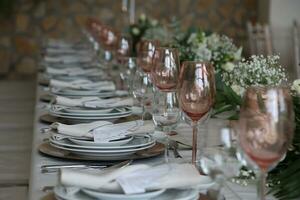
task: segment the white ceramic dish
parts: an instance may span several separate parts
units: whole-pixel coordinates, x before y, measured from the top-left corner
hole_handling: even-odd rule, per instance
[[[126,144],[130,142],[135,137],[131,136],[126,136],[126,137],[115,140],[104,142],[98,142],[87,140],[83,140],[71,138],[68,139],[75,144],[82,146],[86,146],[90,148],[91,147],[100,147],[105,148],[105,147],[109,148],[114,147],[122,147]]]
[[[113,142],[108,142],[112,144],[110,145],[106,144],[104,145],[96,143],[93,141],[75,139],[71,138],[60,140],[55,140],[57,139],[51,137],[50,140],[53,143],[57,145],[73,148],[90,149],[96,149],[103,150],[108,149],[112,150],[127,149],[131,149],[138,148],[149,145],[155,143],[155,139],[149,135],[144,135],[146,136],[136,137],[131,137],[129,141],[126,143],[122,145],[117,145],[117,144]]]
[[[127,155],[132,154],[138,151],[147,149],[152,147],[156,144],[155,142],[151,144],[144,146],[136,148],[124,149],[86,149],[67,147],[58,145],[54,143],[50,142],[50,145],[59,149],[65,150],[78,154],[82,154],[92,156],[112,156]]]
[[[101,192],[87,189],[81,189],[83,192],[90,196],[94,197],[98,199],[113,200],[145,200],[152,199],[160,195],[164,192],[165,192],[165,189],[154,191],[144,193],[134,194],[117,194]]]
[[[94,200],[98,199],[113,200],[134,200],[139,199],[146,200],[144,199],[159,200],[197,200],[199,195],[199,193],[197,189],[187,189],[183,190],[175,189],[168,189],[160,193],[161,190],[156,191],[153,193],[148,194],[150,193],[139,194],[135,196],[132,197],[120,194],[103,193],[95,191],[89,190],[84,190],[86,191],[79,190],[78,192],[69,194],[70,193],[67,193],[63,186],[56,186],[54,189],[54,193],[56,197],[57,198],[65,200]],[[90,193],[89,195],[86,193]],[[134,197],[139,197],[137,198]]]
[[[66,107],[58,105],[52,105],[49,110],[50,113],[59,114],[57,115],[76,116],[108,116],[121,115],[129,113],[132,113],[132,111],[130,107],[117,108],[101,109],[87,109],[83,108],[81,109],[77,107]]]

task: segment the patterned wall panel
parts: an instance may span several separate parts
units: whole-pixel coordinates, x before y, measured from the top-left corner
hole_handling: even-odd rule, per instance
[[[14,0],[15,4],[11,18],[0,18],[0,60],[2,64],[0,67],[0,73],[10,70],[10,75],[19,74],[31,74],[36,71],[39,49],[44,38],[50,37],[59,38],[63,37],[68,38],[76,38],[81,37],[80,28],[84,23],[87,16],[95,16],[112,25],[120,27],[122,23],[121,6],[121,0]],[[137,15],[144,13],[165,22],[169,21],[174,16],[181,20],[183,27],[195,26],[229,35],[235,39],[237,43],[244,43],[246,34],[245,29],[245,24],[247,20],[255,20],[257,12],[257,0],[136,0]]]

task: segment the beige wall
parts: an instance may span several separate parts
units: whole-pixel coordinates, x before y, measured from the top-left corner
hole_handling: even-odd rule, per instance
[[[294,61],[294,53],[293,30],[292,28],[294,20],[297,20],[298,24],[300,24],[300,0],[270,0],[269,9],[269,22],[271,27],[274,50],[276,54],[280,54],[281,60],[282,65],[286,67],[290,75],[291,80],[296,78],[296,67]]]
[[[14,11],[12,15],[9,19],[0,19],[0,74],[9,70],[9,76],[16,74],[31,74],[36,71],[37,63],[39,56],[39,50],[44,37],[54,37],[58,38],[65,37],[73,38],[80,37],[80,26],[82,26],[87,16],[95,16],[100,18],[110,24],[119,27],[121,22],[120,12],[122,0],[11,0],[16,2]],[[192,25],[226,34],[234,38],[238,42],[244,42],[245,38],[245,22],[248,20],[255,20],[257,8],[257,0],[136,0],[137,13],[145,13],[164,22],[168,21],[171,17],[175,16],[180,19],[185,27]]]

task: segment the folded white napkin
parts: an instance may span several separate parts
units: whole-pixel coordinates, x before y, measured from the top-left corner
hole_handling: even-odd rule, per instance
[[[45,55],[44,60],[45,62],[54,63],[89,63],[93,61],[93,59],[94,58],[85,56],[81,56],[75,55],[77,56],[71,55],[64,55],[53,57]]]
[[[197,169],[193,165],[186,163],[181,164],[175,163],[170,164],[165,164],[156,166],[142,165],[143,164],[129,166],[113,170],[103,170],[101,171],[97,170],[83,171],[67,169],[62,169],[59,178],[60,182],[64,185],[103,191],[115,192],[119,192],[123,191],[128,194],[137,193],[153,190],[175,188],[179,189],[194,188],[201,184],[209,184],[210,180],[205,176],[200,175]]]
[[[51,67],[47,67],[46,70],[47,73],[51,75],[67,75],[71,76],[86,75],[96,75],[94,76],[101,74],[101,71],[98,69],[84,69],[79,67],[75,67],[63,69],[59,69]]]
[[[49,84],[51,87],[64,88],[76,89],[91,90],[102,90],[111,91],[116,89],[115,86],[115,84],[111,81],[105,81],[93,82],[89,80],[81,79],[80,79],[73,81],[64,81],[53,79],[52,78],[49,82]]]
[[[93,132],[93,129],[107,125],[112,125],[112,123],[107,121],[97,121],[90,123],[86,123],[71,125],[67,125],[60,123],[56,122],[50,125],[51,128],[57,130],[58,133],[61,134],[68,136],[78,137],[82,137],[91,138],[93,137],[92,130]]]
[[[61,48],[57,48],[49,47],[45,49],[45,53],[48,55],[66,54],[78,55],[85,56],[89,56],[94,53],[91,50],[87,49],[76,49],[69,47]]]
[[[75,98],[71,98],[60,96],[56,96],[55,99],[55,103],[61,105],[65,106],[69,106],[74,107],[72,106],[77,106],[79,107],[84,106],[84,102],[88,101],[92,101],[94,100],[96,101],[101,99],[98,97],[87,97]]]
[[[90,108],[110,108],[126,106],[132,106],[133,104],[133,99],[131,98],[118,98],[102,99],[98,97],[91,97],[71,98],[59,96],[56,96],[56,104],[67,106],[74,106]]]
[[[82,137],[94,139],[97,138],[97,140],[102,142],[120,138],[130,134],[137,134],[150,133],[154,131],[154,125],[151,120],[147,121],[135,120],[137,121],[123,122],[125,123],[112,124],[111,122],[103,121],[97,121],[90,123],[79,124],[73,125],[68,125],[56,122],[50,125],[50,127],[56,130],[59,134],[54,135],[56,139],[63,139],[67,137]]]

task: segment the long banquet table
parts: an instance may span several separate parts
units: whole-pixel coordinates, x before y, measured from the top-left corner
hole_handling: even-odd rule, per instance
[[[57,182],[57,173],[41,173],[40,166],[46,164],[51,164],[74,163],[74,161],[68,161],[44,156],[38,152],[38,147],[48,135],[41,133],[40,129],[47,126],[47,124],[41,123],[38,118],[43,114],[47,112],[45,108],[47,104],[39,100],[41,95],[45,93],[46,88],[38,85],[37,87],[36,98],[35,114],[34,119],[33,140],[32,144],[31,165],[31,169],[29,185],[29,200],[39,200],[44,198],[48,194],[42,190],[46,186],[55,186]],[[255,185],[242,186],[229,182],[227,182],[226,186],[223,191],[226,199],[247,199],[251,200],[256,198]],[[215,119],[211,119],[207,126],[200,128],[200,132],[209,131],[207,139],[207,143],[214,142],[214,136],[217,132],[218,126],[225,125],[226,121],[222,120]],[[186,124],[182,123],[177,127],[177,131],[180,137],[183,137],[185,140],[190,141],[191,135],[191,129]],[[153,164],[163,162],[163,156],[158,156],[158,157],[141,160],[135,162],[149,163]],[[185,159],[189,160],[191,156],[191,151],[184,150],[186,151],[180,151],[180,153]],[[273,199],[272,197],[267,199]]]

